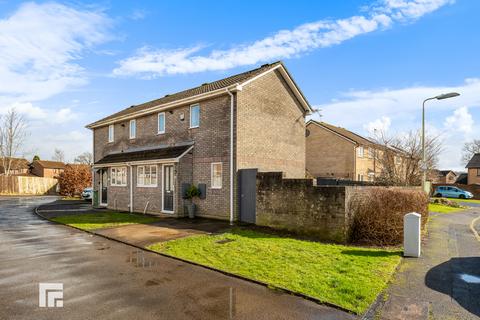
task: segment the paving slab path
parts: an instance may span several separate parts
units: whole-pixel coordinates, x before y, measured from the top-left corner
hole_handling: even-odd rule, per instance
[[[397,320],[414,320],[418,319],[425,320],[459,320],[480,319],[480,244],[471,228],[471,221],[480,216],[480,208],[476,207],[464,211],[448,214],[432,214],[428,226],[428,236],[422,244],[422,256],[418,258],[408,258],[403,260],[395,277],[385,296],[386,302],[377,309],[374,319]]]

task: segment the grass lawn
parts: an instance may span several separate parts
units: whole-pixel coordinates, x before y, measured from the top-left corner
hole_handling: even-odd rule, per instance
[[[397,250],[384,250],[329,244],[300,240],[241,229],[234,229],[226,233],[218,235],[201,235],[150,245],[149,249],[153,250],[263,282],[275,287],[284,288],[314,297],[322,301],[338,305],[359,314],[363,313],[386,286],[401,258],[401,252]]]
[[[458,212],[466,209],[464,208],[457,208],[444,205],[440,204],[436,204],[430,203],[429,206],[429,210],[430,212],[445,213],[451,213]]]
[[[144,216],[134,214],[113,212],[101,212],[99,213],[92,213],[62,216],[51,219],[51,220],[86,230],[94,230],[96,229],[114,227],[124,225],[135,224],[150,223],[158,220],[156,217]]]

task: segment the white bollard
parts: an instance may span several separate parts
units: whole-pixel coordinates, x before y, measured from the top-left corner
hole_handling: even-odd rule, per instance
[[[404,218],[404,257],[420,257],[421,251],[421,215],[417,213],[413,212],[405,215]]]

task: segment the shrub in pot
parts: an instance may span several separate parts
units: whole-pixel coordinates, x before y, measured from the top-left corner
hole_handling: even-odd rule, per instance
[[[199,197],[201,193],[199,189],[196,186],[192,185],[187,189],[186,193],[185,198],[191,200],[190,204],[187,205],[187,207],[189,218],[194,218],[195,216],[195,211],[196,207],[193,201],[193,200],[195,197]]]

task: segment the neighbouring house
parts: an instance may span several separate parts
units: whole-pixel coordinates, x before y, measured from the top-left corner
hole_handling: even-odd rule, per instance
[[[315,177],[343,179],[357,181],[374,181],[378,177],[382,170],[381,160],[381,155],[385,147],[346,129],[323,122],[312,120],[307,121],[306,144],[306,167],[308,174]],[[395,166],[401,167],[403,159],[400,152],[392,148],[394,159]]]
[[[34,175],[39,177],[54,178],[58,177],[59,174],[64,171],[65,167],[65,165],[63,162],[43,160],[36,160],[32,162],[31,167],[31,173]]]
[[[468,183],[469,185],[474,184],[480,184],[480,153],[476,153],[471,159],[466,166],[468,170]]]
[[[458,176],[454,171],[450,170],[432,170],[429,175],[430,175],[430,181],[435,184],[452,184],[456,183]]]
[[[29,161],[23,158],[5,158],[7,159],[11,159],[10,169],[9,171],[9,175],[28,175],[30,170]],[[0,175],[2,175],[6,174],[7,169],[4,165],[3,159],[4,158],[0,159]]]
[[[457,178],[455,182],[456,184],[460,184],[467,185],[468,183],[468,173],[462,172],[463,173],[459,173]]]
[[[186,215],[185,205],[190,201],[184,199],[185,191],[190,185],[198,186],[201,192],[200,198],[195,200],[198,216],[222,219],[238,220],[238,207],[237,176],[240,169],[255,168],[262,172],[269,171],[283,172],[285,178],[305,178],[305,116],[311,113],[311,107],[282,62],[263,65],[259,68],[173,94],[166,95],[162,98],[130,107],[88,125],[93,132],[94,148],[94,189],[99,192],[99,204],[108,208],[181,217]]]

